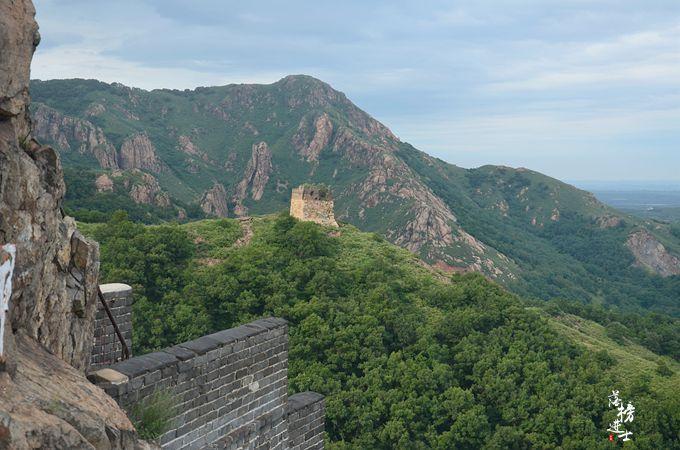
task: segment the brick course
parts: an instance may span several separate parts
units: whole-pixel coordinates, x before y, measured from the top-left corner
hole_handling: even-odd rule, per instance
[[[323,397],[318,394],[305,393],[287,397],[288,343],[287,325],[284,319],[266,318],[235,328],[222,331],[152,353],[115,363],[110,368],[128,377],[128,381],[117,384],[94,378],[96,383],[128,411],[134,404],[160,389],[167,389],[176,400],[177,407],[172,429],[159,438],[163,449],[219,448],[224,449],[289,449],[302,450],[323,448]],[[295,437],[295,446],[290,442],[289,434]]]
[[[107,367],[121,360],[123,353],[121,344],[101,302],[97,298],[97,310],[95,318],[94,337],[91,353],[89,371],[95,371],[101,368]],[[128,285],[120,283],[99,285],[103,295],[130,351],[132,347],[132,288]]]

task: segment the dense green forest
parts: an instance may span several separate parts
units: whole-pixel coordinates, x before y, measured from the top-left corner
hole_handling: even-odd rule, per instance
[[[284,317],[290,322],[290,392],[313,390],[327,395],[327,447],[332,449],[361,448],[383,449],[394,448],[540,448],[609,449],[607,425],[614,418],[606,397],[615,388],[632,401],[639,413],[630,428],[635,437],[624,448],[665,449],[679,448],[680,398],[678,364],[672,358],[653,355],[641,345],[678,358],[677,322],[666,317],[658,322],[664,331],[654,340],[645,331],[655,316],[617,314],[615,310],[560,301],[543,304],[526,302],[476,274],[446,276],[422,265],[412,253],[391,245],[377,234],[363,233],[348,224],[334,231],[284,215],[252,219],[254,235],[249,243],[241,242],[242,230],[237,220],[208,220],[179,225],[144,226],[130,221],[125,213],[116,213],[106,225],[83,224],[83,230],[101,243],[101,269],[103,282],[125,282],[134,286],[135,352],[143,353],[267,315]],[[596,342],[606,342],[607,348],[569,337],[593,329],[603,329]],[[576,327],[568,324],[574,313],[601,323],[578,319]]]
[[[149,224],[164,222],[177,219],[177,207],[163,207],[146,204],[137,204],[131,200],[126,188],[122,185],[126,180],[130,181],[133,177],[128,174],[113,179],[114,185],[112,191],[98,192],[95,185],[95,180],[102,172],[79,166],[64,168],[64,178],[68,188],[66,192],[64,208],[67,214],[82,222],[96,223],[109,221],[115,211],[125,211],[130,219],[139,222]],[[196,204],[185,204],[176,200],[175,204],[183,209],[187,219],[194,219],[203,218],[204,214]]]

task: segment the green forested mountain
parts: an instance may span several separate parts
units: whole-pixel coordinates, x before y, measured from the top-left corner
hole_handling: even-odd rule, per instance
[[[240,219],[213,219],[184,224],[146,226],[129,221],[124,214],[116,213],[107,224],[81,224],[82,231],[100,241],[102,281],[129,282],[134,288],[135,353],[142,353],[269,315],[287,318],[290,328],[290,391],[314,390],[326,395],[327,449],[476,449],[480,448],[611,449],[606,429],[615,416],[606,399],[614,388],[636,405],[636,420],[627,427],[634,434],[626,449],[677,449],[680,414],[678,322],[647,315],[625,314],[564,301],[531,305],[477,274],[448,274],[424,265],[412,253],[388,243],[378,234],[361,232],[349,224],[336,229],[297,221],[286,215]],[[652,320],[666,348],[655,348],[644,329]],[[573,315],[592,316],[595,322]],[[669,356],[652,353],[652,348]]]
[[[134,219],[149,222],[210,216],[233,217],[277,212],[288,207],[291,188],[305,182],[324,182],[333,189],[338,218],[367,231],[378,232],[392,242],[413,251],[429,263],[447,271],[478,271],[525,296],[544,299],[567,298],[598,305],[617,305],[631,309],[645,308],[678,316],[680,312],[680,240],[667,224],[629,217],[603,205],[590,194],[530,170],[491,166],[467,170],[429,156],[398,139],[386,128],[325,83],[307,76],[290,76],[270,85],[233,85],[181,91],[163,90],[146,91],[92,80],[34,81],[31,86],[35,136],[59,149],[66,169],[68,211],[81,220],[102,221],[118,208],[127,209]]]

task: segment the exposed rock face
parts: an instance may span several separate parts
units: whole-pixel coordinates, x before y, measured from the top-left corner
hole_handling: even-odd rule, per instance
[[[612,228],[617,227],[621,225],[623,221],[620,217],[616,216],[604,216],[597,218],[597,223],[600,228]]]
[[[30,64],[33,52],[40,41],[38,27],[34,19],[35,9],[30,1],[18,1],[14,2],[1,2],[0,7],[0,50],[0,111],[0,118],[4,121],[10,119],[14,136],[2,136],[3,140],[19,137],[23,140],[28,136],[30,129],[30,122],[28,117]]]
[[[219,217],[228,217],[227,194],[223,184],[215,183],[212,188],[206,191],[203,196],[200,203],[201,209],[207,214]]]
[[[178,138],[178,146],[180,150],[188,155],[196,156],[207,162],[210,161],[209,157],[195,145],[189,137],[181,134]]]
[[[452,227],[456,220],[454,215],[450,209],[412,174],[410,170],[401,160],[396,158],[391,153],[381,152],[376,161],[371,162],[372,169],[369,175],[358,188],[358,195],[367,207],[374,207],[394,197],[412,201],[412,205],[409,210],[411,218],[402,229],[392,231],[389,236],[394,242],[407,248],[412,251],[417,252],[427,243],[441,247],[452,244],[454,232]],[[350,157],[358,157],[358,154],[350,154]]]
[[[113,191],[114,185],[113,180],[106,174],[101,174],[95,181],[95,185],[98,192],[102,192]]]
[[[246,168],[243,179],[237,184],[234,200],[237,205],[235,212],[238,215],[244,215],[247,211],[242,203],[247,197],[248,188],[250,188],[252,199],[257,201],[261,199],[273,168],[272,163],[272,156],[270,151],[266,142],[260,142],[254,145],[253,143],[251,157]]]
[[[331,139],[330,147],[354,166],[369,168],[369,174],[364,180],[354,185],[348,193],[342,193],[361,199],[362,208],[357,215],[363,219],[371,208],[383,208],[387,205],[399,204],[407,205],[400,214],[407,220],[389,219],[399,221],[399,226],[386,230],[386,236],[393,242],[423,256],[432,261],[439,262],[454,270],[466,269],[482,272],[494,278],[515,278],[511,268],[512,262],[505,256],[479,241],[459,226],[453,212],[442,199],[432,192],[403,160],[395,155],[399,141],[386,128],[370,117],[364,121],[359,113],[356,119],[362,133],[366,133],[370,140],[358,136],[354,130],[339,128]],[[457,248],[457,256],[452,256],[446,249]]]
[[[39,103],[35,108],[33,114],[33,135],[38,139],[55,145],[60,152],[76,151],[82,154],[90,154],[96,158],[101,168],[106,169],[117,169],[118,165],[115,147],[108,141],[102,130],[88,121],[63,115],[57,111]]]
[[[21,334],[17,336],[16,352],[18,364],[17,374],[12,380],[7,373],[0,373],[0,448],[25,449],[43,448],[48,449],[140,449],[151,447],[139,441],[133,426],[125,414],[111,398],[91,383],[76,370],[44,350],[33,340]]]
[[[52,148],[40,146],[30,135],[28,82],[30,63],[38,37],[34,8],[30,0],[0,1],[0,243],[16,243],[16,258],[8,324],[4,337],[5,372],[0,369],[0,448],[24,449],[49,448],[138,448],[139,442],[132,426],[118,406],[100,390],[88,383],[80,371],[86,369],[92,344],[98,270],[98,246],[78,233],[73,220],[63,216],[61,205],[65,189],[59,157]]]
[[[334,205],[332,195],[330,190],[317,188],[303,185],[292,190],[290,210],[290,215],[300,220],[314,222],[322,225],[338,227],[334,215]]]
[[[161,162],[157,155],[156,149],[146,133],[139,133],[127,138],[123,143],[121,147],[119,159],[119,164],[122,169],[138,169],[145,170],[156,173],[160,173],[162,169]]]
[[[305,119],[302,120],[294,137],[293,142],[299,153],[309,162],[318,162],[319,153],[330,143],[333,131],[333,125],[327,113],[324,113],[315,120],[314,125],[314,134],[310,141],[307,133],[307,125]]]
[[[141,177],[141,181],[134,183],[130,189],[129,195],[135,203],[140,204],[156,205],[162,207],[169,207],[171,204],[168,194],[163,191],[155,177],[149,174],[140,171],[136,171]]]
[[[98,246],[82,237],[76,230],[73,219],[63,217],[61,206],[65,190],[59,157],[53,149],[41,146],[22,133],[29,129],[28,108],[28,62],[32,57],[34,38],[37,32],[32,5],[28,1],[2,2],[0,9],[0,32],[2,47],[0,66],[15,72],[10,74],[2,73],[0,96],[3,100],[0,129],[0,242],[17,244],[17,255],[13,293],[10,306],[10,321],[13,330],[22,330],[40,342],[56,355],[77,368],[85,369],[92,333],[92,321],[95,312],[98,269]],[[13,83],[22,79],[25,89],[21,89]]]
[[[664,246],[650,233],[646,230],[642,230],[634,232],[630,235],[627,241],[627,246],[631,251],[635,257],[637,266],[646,268],[654,272],[663,277],[676,275],[680,275],[680,260],[674,255],[670,254]]]
[[[102,114],[106,111],[106,109],[103,104],[97,103],[92,103],[85,112],[85,115],[89,117],[96,116],[98,116]]]

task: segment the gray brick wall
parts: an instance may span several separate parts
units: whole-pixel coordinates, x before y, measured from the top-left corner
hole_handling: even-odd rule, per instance
[[[97,311],[95,319],[94,338],[91,354],[89,371],[94,371],[111,365],[121,360],[123,354],[122,345],[119,340],[101,302],[97,300]],[[130,286],[122,283],[101,284],[100,286],[103,296],[109,307],[129,349],[131,350],[132,342],[132,290]]]
[[[310,392],[303,392],[289,397],[287,407],[288,437],[288,448],[291,450],[300,450],[323,449],[324,439],[324,432],[325,412],[324,397],[318,393]]]
[[[153,353],[133,358],[113,364],[110,368],[127,376],[128,380],[119,384],[113,384],[103,381],[95,382],[128,411],[135,403],[161,389],[168,389],[177,402],[176,416],[173,421],[173,429],[161,437],[161,444],[164,449],[221,448],[285,449],[288,445],[288,428],[286,418],[287,394],[288,344],[287,325],[284,319],[267,318],[233,329],[223,331]]]

